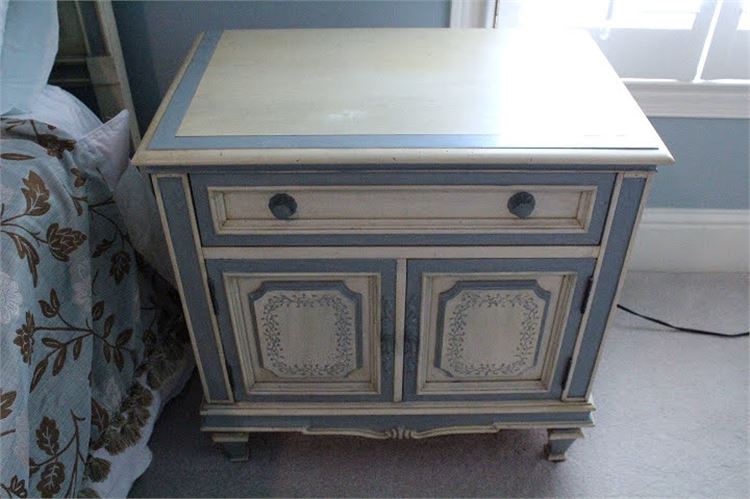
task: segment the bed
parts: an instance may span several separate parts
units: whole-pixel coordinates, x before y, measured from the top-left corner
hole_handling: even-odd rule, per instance
[[[182,387],[192,371],[193,362],[178,296],[170,284],[171,272],[160,263],[169,261],[158,230],[152,196],[140,173],[128,163],[129,117],[126,110],[104,124],[77,99],[60,88],[40,84],[30,100],[9,110],[3,100],[0,134],[0,496],[16,497],[39,496],[125,497],[135,479],[146,470],[151,458],[147,443],[155,421],[164,404]],[[0,25],[12,16],[13,2],[1,2]],[[8,62],[3,51],[3,70]]]

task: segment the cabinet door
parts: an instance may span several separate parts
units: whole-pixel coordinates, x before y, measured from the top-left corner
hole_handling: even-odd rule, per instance
[[[582,314],[582,305],[594,264],[591,259],[498,259],[494,260],[410,260],[407,271],[407,298],[404,393],[407,400],[491,400],[537,398],[559,398],[567,362],[571,357]]]
[[[296,261],[287,260],[237,261],[220,260],[206,262],[217,303],[217,311],[227,363],[231,366],[235,394],[238,400],[298,401],[325,400],[391,400],[392,394],[394,280],[395,262],[382,260]]]

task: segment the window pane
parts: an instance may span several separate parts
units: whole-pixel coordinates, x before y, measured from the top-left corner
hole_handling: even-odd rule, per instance
[[[498,0],[497,27],[585,28],[589,31],[619,75],[625,78],[672,79],[690,82],[694,76],[716,4],[716,0]]]
[[[750,79],[750,10],[750,0],[724,0],[717,22],[714,36],[708,52],[706,61],[701,78],[706,80],[725,79]]]
[[[611,26],[616,28],[661,29],[691,30],[701,9],[701,0],[614,0],[613,5]]]
[[[701,8],[702,0],[568,0],[523,0],[518,2],[518,26],[543,26],[601,28],[607,27],[620,28],[663,29],[676,29],[691,30]]]
[[[741,12],[740,17],[738,23],[737,30],[746,31],[750,30],[750,0],[744,0],[741,7]]]
[[[606,21],[609,8],[609,0],[576,0],[572,1],[546,0],[527,0],[518,3],[520,7],[518,21],[519,26],[551,26],[571,28],[582,27],[602,27]]]

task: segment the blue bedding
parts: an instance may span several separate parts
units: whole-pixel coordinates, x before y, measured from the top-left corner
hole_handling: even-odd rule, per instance
[[[133,249],[111,192],[100,172],[103,165],[89,155],[77,155],[77,142],[60,130],[40,122],[2,118],[0,131],[0,496],[17,497],[90,496],[114,494],[117,489],[98,485],[113,481],[114,462],[130,449],[142,446],[164,397],[161,391],[186,365],[190,356],[178,295]]]

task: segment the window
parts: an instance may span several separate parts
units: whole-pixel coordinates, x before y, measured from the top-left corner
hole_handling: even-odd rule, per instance
[[[495,25],[499,27],[575,27],[588,29],[622,78],[673,80],[685,82],[724,79],[748,79],[748,50],[750,19],[750,0],[497,0]]]
[[[737,29],[739,31],[746,31],[750,30],[750,0],[745,0],[741,7],[741,11],[738,22]]]
[[[648,116],[750,118],[750,0],[452,0],[450,26],[458,28],[495,27],[584,28],[590,32]]]
[[[501,19],[504,23],[510,14],[518,17],[514,24],[525,26],[534,25],[576,27],[604,30],[611,28],[624,29],[646,29],[691,30],[701,9],[702,0],[578,0],[574,1],[544,0],[526,0],[513,2],[500,2]]]
[[[750,0],[724,0],[716,19],[716,27],[712,42],[707,53],[705,65],[700,77],[705,80],[736,79],[750,79]]]

